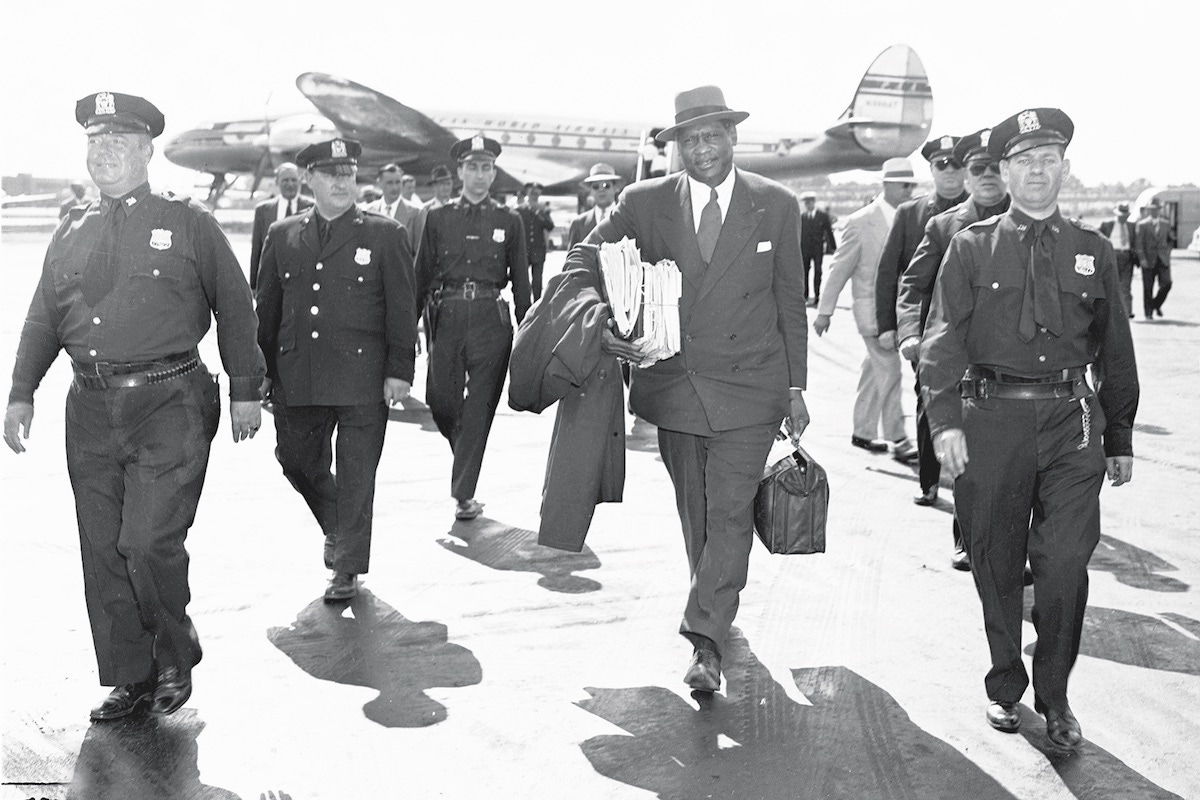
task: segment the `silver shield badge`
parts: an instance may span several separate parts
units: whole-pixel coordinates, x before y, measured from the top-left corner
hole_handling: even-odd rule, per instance
[[[1094,259],[1094,255],[1076,254],[1075,259],[1075,270],[1079,275],[1090,276],[1095,273]]]
[[[369,264],[371,260],[371,250],[367,248],[357,248],[354,259],[356,264],[364,266]]]
[[[96,95],[95,102],[95,116],[112,115],[116,113],[114,96],[108,92],[101,92]]]
[[[165,229],[152,229],[149,243],[152,248],[158,250],[168,250],[172,245],[172,231]]]

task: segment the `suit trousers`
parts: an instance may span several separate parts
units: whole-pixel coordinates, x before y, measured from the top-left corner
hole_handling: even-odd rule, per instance
[[[1070,399],[1038,401],[994,399],[964,401],[964,430],[971,463],[956,482],[955,494],[973,574],[981,600],[992,665],[984,681],[989,699],[1018,703],[1030,682],[1020,653],[1024,602],[1023,572],[1027,557],[1034,579],[1032,622],[1038,634],[1032,661],[1036,709],[1067,707],[1067,679],[1078,654],[1088,591],[1087,565],[1100,537],[1099,494],[1106,466],[1101,437],[1106,423],[1096,398],[1086,400]]]
[[[658,429],[659,450],[674,486],[692,580],[679,632],[695,644],[697,635],[709,638],[721,653],[739,605],[739,593],[745,585],[753,536],[753,503],[779,422],[719,432],[709,437]]]
[[[1144,315],[1148,318],[1152,316],[1153,312],[1159,310],[1163,304],[1172,286],[1170,266],[1159,260],[1154,267],[1148,268],[1143,264],[1142,269]],[[1154,288],[1156,280],[1158,284],[1158,291],[1156,295]]]
[[[466,500],[474,497],[489,433],[503,388],[512,347],[513,331],[506,304],[500,304],[494,299],[446,300],[441,302],[429,352],[426,399],[439,430],[449,442],[453,453],[451,493],[456,500]]]
[[[1126,314],[1133,315],[1132,292],[1131,288],[1134,266],[1132,253],[1128,250],[1115,250],[1119,284],[1121,288],[1121,295],[1125,304]]]
[[[879,432],[886,441],[893,442],[906,438],[900,389],[901,379],[901,362],[898,352],[882,347],[875,336],[862,336],[868,352],[862,363],[853,414],[853,431],[855,436],[867,439],[876,439]]]
[[[543,253],[540,257],[529,255],[529,265],[531,277],[530,283],[532,299],[535,302],[540,299],[543,287],[543,277],[545,256]]]
[[[186,535],[193,522],[205,478],[210,446],[219,422],[220,402],[215,378],[202,367],[186,375],[161,383],[138,387],[94,390],[72,387],[66,400],[66,449],[68,470],[75,498],[84,576],[84,589],[102,686],[115,686],[147,679],[156,665],[190,669],[200,660],[201,652],[195,630],[185,610],[190,600]]]
[[[915,384],[916,398],[916,422],[918,458],[918,476],[920,489],[923,494],[931,488],[940,485],[941,467],[933,445],[931,431],[921,392],[921,382],[918,374]],[[956,550],[963,545],[963,537],[957,512],[952,516],[952,541]]]
[[[275,453],[285,476],[307,503],[328,541],[334,543],[332,567],[335,571],[359,574],[368,573],[376,475],[386,433],[387,407],[381,400],[377,403],[340,406],[290,406],[276,401],[274,411],[277,442]],[[336,428],[336,477],[331,469],[335,455],[331,442]]]
[[[819,246],[811,249],[802,248],[802,257],[805,278],[804,287],[804,296],[806,300],[810,297],[809,287],[810,271],[812,272],[812,295],[813,300],[819,300],[822,277],[823,247]]]

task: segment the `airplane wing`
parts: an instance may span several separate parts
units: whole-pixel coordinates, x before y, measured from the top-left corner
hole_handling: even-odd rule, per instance
[[[588,173],[577,164],[562,164],[539,157],[534,153],[513,148],[504,150],[498,165],[502,171],[510,176],[520,185],[529,182],[541,183],[544,188],[581,181]]]
[[[354,138],[372,148],[401,150],[408,149],[431,150],[441,154],[446,153],[455,140],[454,135],[425,115],[383,94],[355,82],[324,73],[308,72],[297,77],[296,84],[299,90],[331,121],[347,136]]]

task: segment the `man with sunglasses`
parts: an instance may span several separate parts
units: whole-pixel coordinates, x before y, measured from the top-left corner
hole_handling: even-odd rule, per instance
[[[619,187],[620,178],[609,164],[597,163],[590,168],[589,176],[582,181],[589,190],[593,205],[588,211],[572,219],[568,230],[567,249],[581,242],[603,221],[607,218],[613,207]]]
[[[416,332],[412,258],[407,231],[394,219],[355,207],[358,141],[338,138],[307,146],[296,156],[316,199],[313,209],[275,223],[268,229],[258,284],[258,340],[267,361],[267,390],[273,403],[277,439],[276,456],[289,482],[302,496],[323,530],[325,566],[333,571],[324,595],[327,601],[347,600],[357,595],[357,575],[368,572],[376,473],[384,442],[389,407],[408,397],[414,373]],[[330,470],[336,454],[336,475]]]
[[[946,250],[953,235],[973,223],[1007,211],[1009,204],[1006,184],[1000,174],[999,162],[989,154],[987,148],[991,133],[991,129],[984,129],[962,138],[955,147],[953,157],[967,169],[966,185],[970,200],[932,218],[927,224],[924,235],[907,269],[901,274],[896,307],[898,340],[901,355],[916,367],[922,333],[927,319],[934,285]],[[937,499],[941,468],[932,447],[927,419],[922,404],[916,421],[920,451],[919,474],[920,493],[913,498],[916,505],[933,506]],[[956,569],[965,571],[971,569],[956,516],[952,526],[954,549],[951,564]]]
[[[920,354],[920,373],[936,455],[954,477],[956,501],[983,613],[992,664],[985,678],[988,724],[1003,732],[1016,732],[1022,723],[1019,704],[1030,682],[1020,650],[1024,615],[1024,568],[1027,559],[1033,575],[1032,621],[1038,637],[1033,652],[1034,707],[1045,716],[1047,737],[1056,746],[1071,750],[1083,742],[1080,727],[1068,704],[1067,680],[1078,654],[1088,593],[1088,562],[1100,538],[1100,491],[1106,471],[1115,487],[1132,478],[1132,431],[1139,393],[1133,346],[1111,243],[1098,231],[1060,213],[1057,196],[1071,169],[1064,152],[1074,133],[1072,120],[1058,108],[1025,109],[992,128],[987,153],[998,161],[1012,199],[1009,211],[966,227],[951,239],[935,289]],[[1087,378],[1087,366],[1102,379],[1094,391]]]

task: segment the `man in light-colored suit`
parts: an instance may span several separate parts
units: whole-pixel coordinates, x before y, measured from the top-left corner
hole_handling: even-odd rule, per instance
[[[826,290],[819,301],[817,318],[812,325],[819,337],[829,328],[837,299],[848,280],[851,284],[853,314],[868,353],[862,364],[853,415],[852,445],[874,452],[884,452],[888,445],[876,441],[877,431],[891,444],[895,460],[906,461],[916,458],[916,448],[906,436],[900,395],[901,363],[897,351],[880,345],[876,309],[876,279],[880,261],[898,206],[909,199],[916,184],[911,164],[904,158],[893,158],[885,162],[883,170],[883,192],[872,202],[849,217],[843,231],[841,244],[833,256],[826,280]]]
[[[420,205],[413,204],[402,196],[405,174],[399,166],[392,162],[383,166],[379,171],[377,179],[378,188],[383,192],[383,197],[363,206],[363,210],[388,216],[399,222],[406,230],[411,249],[414,253],[419,240],[415,239],[417,228],[416,221],[421,208]]]
[[[1146,208],[1148,215],[1136,224],[1136,242],[1142,272],[1143,288],[1143,309],[1147,320],[1153,319],[1154,315],[1163,316],[1161,308],[1172,286],[1170,267],[1172,249],[1175,243],[1170,226],[1160,218],[1161,203],[1155,196]],[[1156,279],[1159,285],[1157,295],[1154,289]]]
[[[659,142],[675,141],[686,172],[639,182],[626,189],[619,204],[588,238],[588,243],[615,242],[626,236],[635,239],[645,262],[673,259],[683,275],[679,309],[681,353],[632,372],[630,403],[634,414],[658,427],[659,452],[673,482],[690,567],[691,584],[680,631],[695,647],[684,681],[695,690],[710,692],[720,688],[722,652],[745,584],[753,534],[752,505],[774,437],[786,417],[795,443],[810,420],[802,392],[806,385],[807,341],[799,236],[799,211],[796,196],[778,183],[732,167],[737,127],[749,114],[728,109],[720,88],[706,86],[677,94],[675,124],[658,134]],[[603,350],[638,364],[645,358],[642,349],[608,332],[603,335]]]
[[[588,188],[594,205],[586,212],[573,218],[569,225],[566,248],[568,249],[585,240],[588,236],[612,211],[620,186],[621,179],[610,165],[603,163],[597,163],[590,168],[589,176],[582,181]]]
[[[275,222],[304,211],[313,205],[313,200],[300,195],[301,181],[299,169],[292,163],[285,163],[276,168],[275,177],[279,195],[275,197],[258,204],[255,209],[252,233],[249,279],[251,290],[256,289],[260,259],[268,228]]]
[[[1113,245],[1117,263],[1118,277],[1125,306],[1130,318],[1134,317],[1131,286],[1133,269],[1138,263],[1138,254],[1136,244],[1136,224],[1130,220],[1130,203],[1121,201],[1114,209],[1115,218],[1101,222],[1098,227],[1100,231]]]

